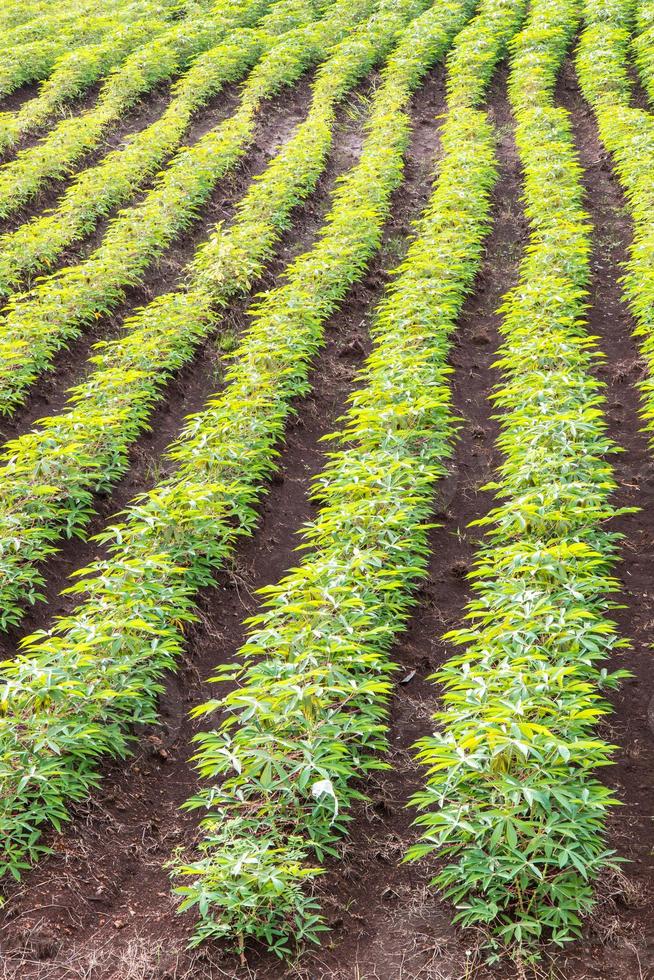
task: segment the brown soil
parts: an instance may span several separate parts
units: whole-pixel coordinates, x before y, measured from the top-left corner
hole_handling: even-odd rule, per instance
[[[476,937],[451,926],[452,909],[428,888],[434,865],[402,866],[399,859],[415,836],[406,803],[422,779],[410,751],[415,739],[430,731],[438,693],[427,678],[452,652],[439,637],[460,621],[470,592],[466,576],[479,543],[479,532],[468,525],[492,506],[490,493],[482,491],[498,462],[489,394],[499,379],[492,366],[499,342],[497,308],[504,292],[514,283],[527,229],[520,203],[520,175],[502,72],[490,91],[490,111],[500,133],[501,178],[495,193],[495,220],[475,292],[466,306],[452,354],[454,405],[463,422],[450,472],[439,493],[428,576],[419,593],[416,611],[394,653],[403,679],[391,704],[389,770],[366,783],[369,802],[358,809],[339,862],[332,862],[317,888],[331,931],[319,950],[303,950],[294,964],[284,965],[253,948],[246,966],[218,946],[195,953],[184,951],[193,920],[176,915],[163,865],[173,849],[193,840],[194,820],[177,809],[196,786],[189,762],[193,729],[186,711],[207,696],[207,680],[216,664],[231,660],[243,638],[243,618],[259,607],[255,590],[279,577],[296,559],[297,529],[313,514],[305,493],[324,460],[320,436],[334,426],[368,346],[366,320],[406,242],[409,222],[426,200],[438,133],[434,115],[442,107],[441,73],[435,73],[413,104],[415,125],[404,187],[397,193],[383,251],[328,328],[328,344],[315,365],[313,394],[304,400],[286,439],[280,473],[269,488],[256,534],[240,548],[235,562],[200,599],[200,622],[190,630],[184,663],[169,681],[161,704],[162,728],[141,734],[134,757],[125,765],[106,765],[102,790],[75,812],[71,827],[51,841],[55,852],[14,888],[0,923],[0,977],[30,980],[213,980],[224,977],[234,980],[503,980],[526,977],[594,980],[654,978],[653,885],[654,737],[647,721],[651,694],[649,637],[654,620],[654,467],[645,436],[639,430],[636,383],[644,371],[631,337],[632,322],[620,296],[618,280],[631,233],[620,192],[568,64],[559,87],[560,102],[572,111],[595,233],[589,324],[608,360],[601,368],[612,436],[626,451],[613,460],[620,485],[616,503],[641,506],[641,512],[616,519],[615,528],[623,533],[619,627],[634,645],[623,658],[635,675],[619,692],[606,734],[621,747],[606,777],[624,803],[609,824],[610,844],[631,862],[600,883],[598,908],[586,927],[583,941],[533,970],[514,966],[488,970],[478,957]],[[210,388],[205,382],[215,354],[210,344],[170,390],[156,416],[154,432],[135,448],[133,467],[94,526],[100,526],[107,512],[153,479],[152,469],[183,412],[198,406]],[[271,274],[278,275],[281,261],[311,240],[325,207],[326,181],[313,202],[301,210]],[[51,589],[62,585],[66,570],[87,561],[93,547],[73,543],[52,566]],[[53,601],[47,610],[36,610],[27,627],[41,624],[59,607]],[[236,313],[237,330],[243,321],[245,304]]]
[[[23,86],[4,96],[0,100],[0,111],[5,112],[14,112],[19,110],[23,104],[38,95],[40,82]]]
[[[102,83],[98,83],[87,90],[82,96],[63,107],[56,113],[43,125],[23,136],[13,145],[5,149],[0,155],[2,164],[12,159],[22,150],[33,146],[42,140],[50,130],[54,128],[61,119],[80,114],[93,107],[97,98]],[[26,102],[39,96],[39,87],[34,87],[33,92],[29,99],[22,99],[18,104],[15,109],[9,110],[14,112],[20,109]],[[138,113],[140,106],[136,106],[133,112]],[[120,126],[126,119],[119,122]]]

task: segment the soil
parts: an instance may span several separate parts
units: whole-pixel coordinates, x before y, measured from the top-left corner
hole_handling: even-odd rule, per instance
[[[15,112],[19,110],[23,104],[38,95],[39,87],[39,83],[35,83],[20,87],[12,92],[3,96],[0,100],[0,111],[5,112]]]
[[[619,277],[632,232],[617,185],[569,63],[558,88],[559,102],[571,111],[588,194],[586,203],[595,231],[589,321],[607,361],[597,369],[606,385],[606,410],[613,438],[626,451],[613,459],[620,486],[615,503],[640,506],[640,512],[618,517],[613,524],[623,535],[616,620],[633,647],[619,658],[634,674],[615,698],[615,712],[603,733],[620,747],[605,777],[624,803],[610,821],[609,841],[629,862],[599,883],[597,909],[586,926],[583,940],[564,953],[553,952],[536,968],[503,965],[491,970],[479,957],[477,937],[451,925],[452,909],[428,886],[436,864],[404,865],[399,860],[415,834],[406,804],[422,778],[410,750],[416,739],[430,731],[439,693],[427,678],[452,652],[440,636],[461,621],[470,592],[466,576],[479,544],[479,531],[468,526],[492,506],[492,495],[483,489],[500,461],[494,444],[499,430],[488,398],[499,378],[493,364],[499,344],[497,306],[515,280],[528,231],[520,200],[521,180],[503,71],[491,87],[488,110],[499,131],[501,176],[494,195],[494,223],[475,290],[466,306],[452,351],[454,407],[462,422],[450,471],[438,493],[428,575],[418,595],[415,613],[394,652],[402,678],[390,707],[389,770],[367,781],[368,802],[357,809],[340,857],[318,883],[318,893],[331,930],[319,949],[302,951],[294,963],[284,964],[253,948],[244,964],[218,945],[196,952],[186,950],[193,919],[176,914],[163,865],[173,850],[194,840],[194,819],[177,808],[196,788],[188,709],[208,696],[208,678],[217,664],[231,661],[244,637],[243,619],[258,608],[257,589],[278,579],[296,559],[297,531],[313,514],[306,492],[325,459],[320,437],[335,426],[368,348],[367,322],[392,268],[406,246],[410,223],[427,199],[438,143],[437,116],[443,108],[442,74],[435,71],[413,104],[414,128],[404,186],[397,192],[382,251],[327,328],[327,345],[315,363],[313,392],[301,402],[285,441],[280,472],[270,485],[255,535],[241,546],[234,562],[200,598],[200,621],[190,630],[184,660],[161,699],[162,727],[141,733],[129,762],[105,767],[102,788],[84,807],[77,807],[69,828],[49,840],[54,852],[10,889],[0,924],[0,977],[30,980],[217,980],[471,980],[507,980],[520,977],[598,980],[654,978],[654,784],[654,736],[647,720],[652,691],[649,640],[654,617],[654,465],[646,436],[639,429],[637,382],[645,372],[631,335],[633,323],[620,297]],[[167,392],[151,434],[138,442],[130,471],[92,527],[101,528],[110,510],[153,481],[165,444],[177,431],[180,415],[199,406],[209,390],[216,349],[209,343]],[[343,124],[330,168],[314,199],[300,210],[266,282],[297,249],[307,247],[319,226],[336,174],[350,163],[360,140],[358,124]],[[49,593],[53,598],[67,571],[88,561],[94,547],[73,541],[49,567]],[[27,630],[43,624],[68,604],[54,599],[29,615]],[[248,311],[245,302],[234,311],[234,329],[241,329]],[[63,382],[48,396],[58,405]],[[259,138],[252,159],[267,145]]]

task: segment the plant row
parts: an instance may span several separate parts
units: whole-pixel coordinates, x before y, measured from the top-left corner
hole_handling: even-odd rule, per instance
[[[516,143],[524,175],[524,201],[531,234],[516,288],[504,298],[500,360],[503,380],[493,399],[500,411],[502,464],[493,485],[498,505],[476,525],[490,528],[470,576],[474,591],[463,626],[445,637],[463,649],[435,675],[443,690],[437,733],[420,741],[419,759],[429,768],[426,788],[415,797],[424,839],[410,852],[413,858],[435,851],[448,860],[434,881],[457,906],[456,921],[490,931],[497,946],[525,954],[545,937],[560,945],[580,935],[580,916],[592,907],[592,881],[613,858],[604,841],[605,810],[615,801],[595,772],[609,762],[611,747],[594,733],[607,708],[602,692],[616,684],[622,672],[607,673],[605,659],[624,644],[607,615],[615,585],[610,573],[617,536],[604,526],[617,512],[609,500],[616,483],[606,455],[616,448],[607,437],[601,384],[593,374],[600,355],[585,323],[591,228],[582,206],[583,190],[568,114],[552,104],[557,71],[576,30],[580,9],[577,0],[534,0],[529,24],[515,45],[508,93],[517,119]]]
[[[54,64],[49,78],[43,82],[37,97],[29,100],[16,111],[0,113],[0,153],[14,146],[22,137],[44,126],[54,118],[61,115],[69,104],[82,95],[95,83],[104,77],[129,54],[167,26],[167,22],[156,15],[158,11],[155,7],[144,19],[123,21],[102,40],[63,54]],[[140,10],[142,16],[147,12]]]
[[[321,4],[297,0],[278,0],[254,29],[244,28],[231,31],[223,42],[197,57],[188,71],[175,85],[171,102],[160,118],[139,132],[123,146],[107,154],[99,164],[77,175],[55,210],[36,217],[12,232],[0,237],[0,294],[9,294],[23,277],[48,268],[66,248],[91,232],[103,215],[128,200],[159,171],[165,160],[177,149],[194,114],[228,83],[240,79],[281,34],[307,20],[307,9],[321,12]],[[265,14],[271,0],[251,0],[241,17],[244,22]]]
[[[12,296],[2,328],[0,344],[0,410],[7,412],[22,402],[31,383],[51,365],[54,354],[79,333],[82,326],[105,315],[123,299],[126,288],[141,282],[146,270],[195,219],[219,179],[235,167],[253,141],[262,104],[293,83],[328,54],[329,48],[341,39],[371,7],[371,0],[337,0],[320,20],[310,21],[314,12],[310,6],[304,11],[310,22],[283,35],[252,70],[243,88],[237,111],[191,146],[182,149],[140,203],[123,211],[111,222],[100,246],[82,263],[53,275],[29,293]]]
[[[171,79],[189,67],[196,56],[216,44],[228,31],[243,24],[250,25],[250,8],[254,9],[255,20],[263,4],[263,0],[247,0],[244,4],[234,0],[227,0],[221,7],[221,12],[212,14],[200,7],[186,18],[174,24],[128,56],[121,66],[103,83],[98,98],[90,109],[59,122],[42,141],[19,152],[14,159],[0,167],[0,217],[7,217],[35,196],[46,181],[61,180],[71,173],[77,163],[92,150],[99,147],[106,132],[119,121],[127,111],[156,86]]]
[[[125,321],[123,337],[99,346],[86,380],[72,389],[69,410],[39,421],[39,427],[6,445],[4,452],[6,464],[0,471],[4,492],[0,508],[0,624],[18,623],[27,602],[36,600],[43,580],[39,564],[48,556],[59,534],[81,534],[92,509],[94,492],[107,491],[127,468],[129,447],[146,427],[152,407],[169,377],[191,359],[200,342],[216,329],[230,300],[252,287],[286,224],[293,207],[310,192],[324,167],[331,144],[337,102],[384,56],[407,17],[404,2],[391,14],[371,18],[337,46],[318,73],[307,118],[238,205],[235,220],[228,230],[220,226],[198,250],[182,288],[163,295]]]
[[[492,72],[522,20],[525,3],[487,0],[458,38],[448,62],[448,115],[442,133],[443,157],[434,191],[406,256],[376,315],[372,330],[374,349],[363,370],[340,431],[327,438],[340,446],[314,485],[313,497],[321,509],[304,533],[305,560],[278,584],[264,590],[265,610],[248,623],[254,627],[235,664],[221,668],[216,679],[238,685],[230,693],[195,710],[195,716],[223,712],[220,728],[198,735],[197,768],[206,785],[187,805],[204,813],[197,861],[176,865],[175,876],[194,880],[177,888],[184,909],[194,907],[200,916],[194,941],[225,936],[241,949],[248,938],[260,939],[276,952],[286,952],[290,939],[315,938],[322,927],[317,904],[307,887],[321,870],[308,862],[337,854],[337,844],[349,823],[351,804],[362,796],[352,783],[367,772],[385,766],[378,753],[387,747],[386,720],[392,665],[389,652],[413,605],[416,585],[425,574],[433,496],[450,454],[454,423],[451,415],[448,356],[451,336],[481,261],[496,173],[493,130],[484,113],[475,108],[484,97]]]
[[[635,20],[636,32],[631,42],[632,49],[639,75],[650,101],[654,101],[654,3],[650,0],[640,0],[635,9]],[[628,8],[631,15],[633,7]]]
[[[131,0],[119,0],[108,15],[105,7],[96,0],[88,0],[77,5],[75,9],[63,14],[55,13],[41,16],[35,23],[35,35],[31,40],[27,32],[30,24],[8,31],[3,40],[3,49],[0,58],[0,97],[4,96],[25,84],[40,81],[48,77],[59,57],[80,46],[102,40],[105,35],[127,20],[139,19],[139,6],[147,16],[148,3],[140,4]]]
[[[256,521],[256,504],[276,463],[277,447],[295,398],[307,390],[310,361],[322,341],[324,322],[354,281],[360,278],[371,255],[379,246],[392,192],[401,180],[409,125],[407,109],[411,91],[435,58],[447,47],[461,11],[442,5],[442,21],[434,23],[420,63],[409,49],[393,60],[375,94],[360,162],[339,182],[327,220],[314,246],[289,267],[284,283],[262,299],[229,372],[224,393],[209,402],[205,410],[193,417],[169,455],[176,468],[172,475],[131,506],[123,521],[98,538],[109,543],[110,557],[87,568],[72,591],[87,596],[75,612],[60,621],[50,633],[27,638],[22,655],[2,666],[0,690],[0,836],[3,860],[0,870],[16,874],[44,849],[39,836],[45,823],[58,824],[67,817],[69,803],[85,797],[99,780],[98,761],[103,754],[124,755],[131,745],[130,724],[155,721],[161,675],[173,665],[183,645],[183,625],[193,618],[195,592],[212,581],[213,570],[223,565],[241,536],[252,532]],[[377,9],[380,18],[421,13],[426,2],[382,0]]]
[[[38,19],[51,10],[51,5],[49,0],[24,0],[20,3],[13,2],[5,4],[0,12],[0,28],[4,30],[9,30],[18,26],[32,22],[33,26],[36,24]]]
[[[70,30],[74,31],[85,18],[92,17],[107,11],[98,0],[76,0],[68,5],[58,5],[47,10],[42,10],[38,15],[27,22],[6,28],[3,38],[10,47],[15,48],[32,42],[51,38],[64,31]],[[118,7],[125,6],[124,0],[119,0]]]
[[[643,394],[643,416],[650,432],[654,431],[654,191],[650,175],[654,172],[654,119],[649,112],[630,106],[632,84],[628,71],[628,57],[634,4],[621,0],[610,0],[600,8],[594,2],[585,5],[586,26],[580,41],[577,60],[577,69],[583,93],[595,114],[601,141],[612,156],[615,171],[627,200],[628,209],[633,222],[633,242],[630,248],[623,287],[637,325],[635,333],[647,368],[647,376],[640,386]],[[644,73],[644,59],[639,57],[638,64],[646,86],[651,93],[651,76]]]

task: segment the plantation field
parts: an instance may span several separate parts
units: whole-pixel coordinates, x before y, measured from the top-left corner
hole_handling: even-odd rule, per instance
[[[0,980],[598,980],[654,978],[654,13],[652,0],[63,0],[7,0],[0,10],[0,710]]]

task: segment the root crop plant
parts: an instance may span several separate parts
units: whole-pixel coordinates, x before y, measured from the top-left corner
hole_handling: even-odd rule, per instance
[[[419,758],[428,769],[427,787],[415,797],[424,840],[410,850],[413,859],[435,851],[447,862],[434,881],[456,905],[455,921],[489,931],[492,948],[528,958],[544,938],[561,945],[580,935],[582,917],[593,905],[592,882],[615,858],[603,839],[606,811],[617,800],[597,776],[597,768],[609,764],[612,748],[594,731],[609,707],[603,696],[625,673],[607,670],[607,657],[625,645],[609,616],[615,583],[610,574],[617,537],[605,524],[619,512],[609,500],[616,482],[607,456],[616,448],[606,434],[601,383],[592,374],[600,354],[584,323],[591,231],[582,204],[583,190],[567,112],[553,105],[555,78],[578,23],[579,4],[572,0],[534,0],[529,22],[514,44],[509,90],[517,121],[516,142],[524,174],[524,201],[531,234],[517,287],[504,298],[500,359],[503,381],[492,399],[500,412],[502,464],[493,484],[498,506],[476,524],[490,529],[470,577],[474,591],[464,626],[444,638],[464,649],[435,674],[443,693],[437,733],[420,741]]]
[[[291,209],[311,191],[328,158],[337,104],[387,51],[407,18],[401,5],[392,14],[371,17],[340,43],[319,70],[307,118],[238,205],[234,223],[226,229],[221,225],[197,251],[182,289],[163,294],[124,323],[123,337],[101,345],[91,361],[91,373],[72,390],[69,409],[40,421],[38,428],[9,443],[4,450],[5,465],[0,471],[4,492],[0,508],[0,623],[18,623],[28,603],[36,600],[42,579],[40,565],[51,551],[58,534],[82,534],[93,507],[93,494],[109,490],[127,468],[129,447],[146,426],[153,406],[170,376],[192,357],[201,341],[217,328],[231,299],[251,287],[287,223]],[[453,13],[452,30],[458,25]]]
[[[193,222],[219,180],[234,169],[254,140],[259,113],[270,100],[326,58],[332,46],[349,33],[371,9],[373,0],[337,0],[321,18],[311,3],[305,3],[303,24],[283,34],[254,68],[243,85],[237,110],[189,147],[182,148],[141,202],[123,211],[111,222],[101,244],[86,260],[47,279],[30,292],[12,296],[4,322],[0,322],[0,412],[10,412],[24,401],[31,384],[50,367],[55,353],[78,335],[83,327],[109,313],[124,298],[126,289],[142,281],[148,269]]]

